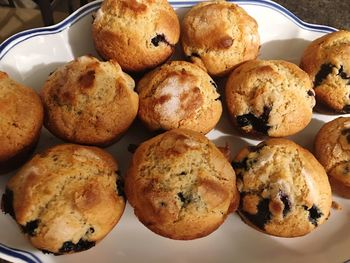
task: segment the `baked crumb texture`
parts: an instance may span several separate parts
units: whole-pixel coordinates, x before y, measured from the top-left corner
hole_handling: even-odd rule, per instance
[[[284,139],[270,139],[254,147],[245,148],[239,152],[232,164],[237,175],[237,186],[241,196],[241,201],[238,211],[243,220],[249,225],[265,233],[276,236],[285,237],[291,237],[302,236],[310,232],[325,222],[329,216],[332,200],[331,190],[327,175],[323,168],[311,153],[291,141]]]
[[[135,84],[133,79],[121,70],[119,64],[115,61],[102,62],[91,56],[82,56],[60,67],[50,75],[41,91],[41,95],[45,109],[45,126],[55,135],[60,138],[70,142],[81,144],[101,146],[107,146],[113,143],[123,135],[132,123],[137,114],[138,108],[138,95],[134,90]]]
[[[183,49],[186,56],[194,63],[206,70],[211,76],[221,76],[226,75],[241,63],[256,58],[258,54],[260,46],[260,40],[257,23],[244,9],[233,3],[222,1],[211,1],[197,4],[190,9],[185,16],[182,22],[181,29],[181,40]]]
[[[102,150],[94,147],[81,146],[70,144],[66,144],[53,147],[36,156],[21,168],[19,172],[11,178],[7,185],[6,190],[2,198],[2,210],[12,216],[19,225],[22,231],[28,238],[32,245],[46,253],[63,254],[83,251],[93,246],[107,235],[119,220],[125,208],[125,199],[121,190],[121,181],[117,173],[118,167],[116,163],[110,155]]]
[[[222,153],[202,134],[188,130],[180,129],[174,129],[153,138],[141,144],[137,149],[134,155],[125,180],[125,189],[128,200],[133,207],[135,214],[144,225],[154,232],[168,238],[187,240],[203,237],[211,233],[223,223],[228,214],[236,210],[239,202],[239,197],[235,182],[235,174],[230,164]]]
[[[312,83],[307,73],[294,64],[283,60],[252,60],[243,64],[232,72],[227,81],[225,91],[229,115],[237,128],[245,134],[262,135],[267,135],[271,137],[282,137],[294,134],[302,130],[308,125],[312,118],[312,111],[315,104],[315,94],[312,88]]]
[[[43,122],[43,107],[39,97],[34,90],[14,81],[4,72],[0,72],[0,172],[6,172],[17,167],[29,157],[37,142],[40,136],[41,129]]]
[[[166,61],[175,50],[175,44],[179,41],[180,33],[180,27],[178,18],[172,6],[165,0],[104,0],[99,10],[98,10],[92,26],[92,34],[96,50],[105,59],[116,59],[124,70],[134,72],[144,71],[155,67]]]
[[[329,177],[333,192],[345,198],[350,198],[350,117],[339,117],[323,125],[316,136],[314,145],[316,157],[324,167]]]
[[[313,82],[316,95],[317,102],[339,113],[350,113],[350,31],[341,30],[339,31],[327,34],[311,42],[309,46],[305,50],[302,57],[300,65],[310,76]]]
[[[217,86],[211,77],[199,67],[191,63],[183,61],[172,61],[164,65],[145,75],[140,81],[137,86],[137,90],[139,94],[140,104],[138,115],[141,120],[149,130],[168,130],[176,128],[184,128],[203,133],[207,133],[215,127],[221,117],[222,111],[222,107],[220,99],[220,94],[216,91]]]

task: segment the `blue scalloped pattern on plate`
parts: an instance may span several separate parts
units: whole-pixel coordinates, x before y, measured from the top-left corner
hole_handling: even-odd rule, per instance
[[[59,33],[75,23],[81,18],[91,13],[99,8],[101,1],[96,1],[90,3],[79,9],[67,18],[59,23],[49,27],[45,27],[27,30],[16,34],[10,37],[0,44],[0,61],[10,49],[29,38],[40,35],[47,35]],[[336,31],[337,29],[327,26],[306,23],[282,6],[274,2],[267,0],[253,0],[249,1],[241,0],[227,0],[230,2],[234,2],[240,5],[256,5],[270,8],[284,15],[300,28],[312,31],[327,33]],[[36,256],[29,252],[13,248],[11,248],[0,243],[0,253],[13,258],[16,258],[22,261],[32,263],[38,263],[43,262]],[[199,1],[169,1],[174,8],[187,7],[195,4]]]
[[[7,255],[11,257],[16,258],[29,263],[38,263],[42,262],[38,257],[31,253],[23,250],[12,248],[11,248],[0,243],[0,253]]]

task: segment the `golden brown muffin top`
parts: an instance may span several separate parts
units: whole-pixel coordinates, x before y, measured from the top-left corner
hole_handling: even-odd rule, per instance
[[[35,247],[55,253],[74,252],[64,250],[64,242],[70,242],[76,245],[80,240],[93,243],[103,238],[114,226],[118,221],[123,212],[125,205],[124,197],[118,195],[117,182],[120,178],[116,173],[118,167],[116,162],[111,155],[99,148],[69,144],[55,146],[36,156],[22,167],[20,171],[7,183],[7,190],[12,192],[14,217]]]
[[[9,159],[33,143],[41,129],[43,121],[43,108],[39,97],[34,90],[18,83],[13,80],[4,72],[0,72],[0,153],[0,161],[4,161]]]
[[[206,69],[210,75],[218,76],[219,75],[224,75],[228,73],[239,64],[247,60],[256,58],[260,47],[260,40],[258,32],[258,26],[256,22],[252,17],[248,15],[244,9],[233,3],[222,1],[213,1],[200,3],[192,7],[185,16],[182,23],[182,33],[181,40],[185,54],[190,57],[193,62]]]
[[[82,56],[60,67],[50,75],[41,91],[41,96],[46,110],[45,126],[53,133],[57,136],[65,140],[82,144],[100,145],[104,146],[110,144],[130,126],[136,115],[138,107],[138,95],[133,90],[135,84],[132,78],[121,70],[119,64],[115,61],[101,62],[95,58],[90,56]]]
[[[230,164],[219,150],[203,135],[193,131],[182,129],[174,129],[153,138],[141,144],[135,152],[125,180],[125,189],[128,199],[140,221],[153,231],[161,235],[174,239],[192,239],[201,237],[209,234],[222,224],[228,213],[236,210],[239,199],[235,184],[235,174]]]

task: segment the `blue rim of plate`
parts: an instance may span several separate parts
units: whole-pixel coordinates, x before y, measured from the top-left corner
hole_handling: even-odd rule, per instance
[[[12,248],[0,243],[0,254],[2,254],[12,257],[10,258],[14,258],[19,259],[25,262],[32,263],[40,263],[42,262],[37,256],[30,252],[18,249]]]
[[[51,26],[32,29],[20,32],[10,37],[0,44],[0,61],[6,55],[9,50],[18,44],[30,38],[41,35],[45,35],[56,34],[64,30],[80,20],[83,17],[98,9],[102,1],[98,0],[90,3],[80,8],[58,24]],[[274,10],[285,16],[296,25],[301,28],[311,31],[326,33],[337,31],[337,29],[329,26],[306,23],[284,7],[270,0],[228,0],[228,2],[234,2],[240,5],[254,5],[266,7]],[[13,258],[19,259],[25,262],[34,263],[38,263],[42,262],[39,258],[32,253],[22,250],[9,247],[0,243],[0,254],[3,254]],[[201,1],[173,1],[169,0],[173,7],[177,8],[182,7],[187,7],[196,4]]]

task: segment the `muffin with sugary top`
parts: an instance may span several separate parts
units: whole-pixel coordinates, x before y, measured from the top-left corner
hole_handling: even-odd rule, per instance
[[[90,248],[105,237],[113,228],[119,220],[125,208],[125,201],[121,187],[121,179],[117,173],[118,167],[116,162],[111,155],[99,148],[69,144],[55,146],[33,157],[6,185],[6,190],[2,198],[2,208],[3,212],[10,214],[16,221],[33,246],[45,252],[60,254],[79,252]]]
[[[138,105],[138,96],[134,89],[135,84],[133,79],[128,74],[124,73],[116,61],[112,61],[102,62],[95,58],[90,56],[82,56],[60,67],[51,74],[45,83],[41,91],[41,95],[45,110],[45,125],[54,135],[67,141],[82,144],[104,146],[110,145],[118,139],[125,133],[137,115]]]
[[[216,90],[216,85],[209,75],[199,67],[191,63],[183,61],[173,61],[158,68],[144,76],[138,84],[137,89],[140,100],[140,105],[138,115],[142,122],[151,130],[167,130],[177,128],[184,128],[189,129],[203,133],[207,133],[215,127],[219,120],[222,112],[222,107],[219,94]]]
[[[141,144],[134,153],[133,158],[125,179],[125,193],[136,215],[143,224],[157,234],[173,239],[188,240],[202,237],[208,235],[218,228],[224,221],[229,213],[235,211],[239,202],[239,196],[237,191],[235,174],[230,164],[222,153],[203,135],[197,132],[181,129],[173,129],[155,137]]]
[[[182,29],[181,42],[185,55],[189,57],[191,61],[207,70],[210,75],[217,76],[226,75],[241,63],[251,59],[255,59],[258,55],[260,44],[260,40],[257,22],[242,8],[236,4],[224,1],[210,1],[197,4],[191,8],[185,16],[182,22]]]
[[[39,138],[43,121],[43,107],[39,97],[34,90],[19,83],[10,78],[7,73],[0,71],[0,172],[4,172],[15,167],[20,165],[29,155],[34,148]]]
[[[174,51],[175,45],[179,39],[180,31],[179,20],[174,10],[167,0],[104,0],[101,7],[97,12],[92,27],[92,35],[97,52],[105,59],[116,59],[123,69],[123,70],[135,72],[142,71],[153,68],[167,60]]]

